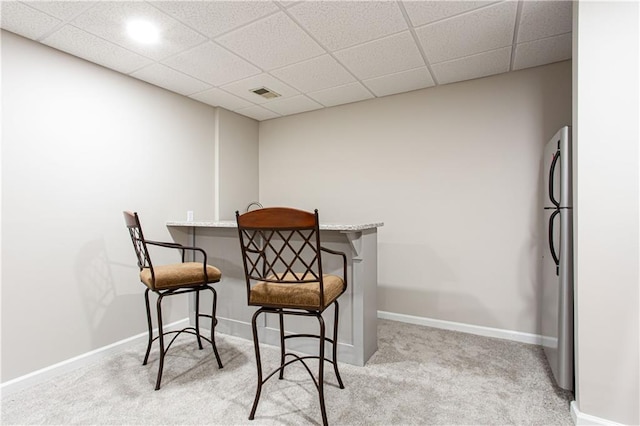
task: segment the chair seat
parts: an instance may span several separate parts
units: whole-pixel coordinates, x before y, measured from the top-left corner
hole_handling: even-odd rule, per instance
[[[282,283],[260,282],[251,288],[249,298],[249,305],[284,307],[303,309],[319,309],[323,310],[339,297],[343,292],[345,288],[344,280],[340,277],[335,275],[323,274],[324,301],[321,305],[320,300],[319,282],[300,283]],[[283,280],[295,280],[291,274],[287,274]]]
[[[219,281],[221,277],[221,271],[217,268],[213,266],[207,265],[207,276],[208,280],[205,280],[202,263],[194,262],[186,262],[184,263],[154,266],[155,284],[152,280],[151,272],[149,268],[143,268],[140,273],[140,280],[151,289],[168,289],[185,287]]]

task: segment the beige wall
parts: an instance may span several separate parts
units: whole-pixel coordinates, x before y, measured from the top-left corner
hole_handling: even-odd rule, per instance
[[[544,144],[562,126],[571,123],[571,62],[565,62],[532,69],[266,121],[260,123],[260,198],[264,205],[290,205],[308,209],[319,208],[322,221],[383,221],[385,225],[379,231],[379,310],[537,334],[539,278],[542,239],[541,208],[541,157]]]
[[[219,161],[217,168],[219,170],[218,179],[216,210],[216,219],[223,220],[235,220],[235,210],[243,212],[249,203],[258,199],[258,121],[218,108],[217,112],[218,116],[217,157]]]
[[[213,216],[215,109],[8,33],[2,31],[2,382],[146,331],[142,285],[138,281],[133,249],[123,222],[122,210],[131,209],[140,213],[147,236],[154,239],[166,239],[170,237],[164,222],[170,219],[186,219],[186,210],[193,210],[203,217]],[[187,303],[182,299],[167,304],[167,322],[187,317]],[[164,260],[179,258],[163,256]]]
[[[574,4],[574,115],[575,209],[576,213],[575,244],[577,384],[576,397],[579,410],[584,413],[623,424],[640,424],[640,389],[639,194],[639,74],[639,7],[637,2],[582,2]]]

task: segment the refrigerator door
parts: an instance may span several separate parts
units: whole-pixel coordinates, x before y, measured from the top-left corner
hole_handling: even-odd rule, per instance
[[[559,252],[560,242],[560,227],[559,214],[560,210],[555,210],[545,209],[544,216],[545,229],[549,230],[552,222],[552,231],[550,241],[547,231],[545,239],[546,243],[543,247],[542,286],[541,309],[540,315],[541,319],[541,324],[542,344],[549,363],[555,377],[557,377],[558,353],[558,323],[560,290],[559,267],[553,257],[550,247],[557,247]]]
[[[559,277],[558,332],[558,371],[555,377],[558,385],[566,390],[573,390],[574,384],[574,319],[573,260],[573,212],[572,208],[560,209],[560,243],[559,266]]]
[[[557,132],[551,140],[546,144],[543,157],[544,165],[543,171],[544,175],[544,189],[545,193],[543,204],[545,208],[572,207],[572,196],[571,159],[572,155],[571,151],[570,128],[566,126]]]
[[[573,339],[573,284],[572,249],[572,209],[544,209],[544,216],[545,224],[547,231],[547,243],[543,249],[542,292],[541,309],[541,330],[543,347],[557,384],[562,388],[573,391],[574,372]]]

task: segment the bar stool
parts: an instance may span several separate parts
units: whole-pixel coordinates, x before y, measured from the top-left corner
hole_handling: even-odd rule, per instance
[[[147,287],[145,291],[145,301],[148,329],[148,344],[144,358],[143,365],[147,364],[152,344],[155,340],[159,341],[160,351],[159,364],[156,382],[155,391],[160,389],[162,375],[165,356],[170,347],[178,336],[183,333],[195,335],[198,343],[199,349],[203,349],[202,338],[211,344],[217,361],[218,367],[223,368],[215,341],[214,330],[217,323],[216,314],[217,292],[208,284],[219,282],[221,278],[221,271],[217,268],[207,264],[207,256],[205,251],[196,247],[190,247],[175,243],[145,240],[138,215],[136,212],[123,211],[124,217],[135,251],[140,272],[140,280]],[[186,327],[181,330],[164,332],[162,316],[162,301],[163,297],[195,292],[195,327]],[[147,245],[173,249],[181,252],[182,262],[177,264],[161,265],[153,266]],[[211,291],[213,300],[211,315],[200,313],[200,292],[203,290]],[[153,332],[149,298],[150,290],[157,295],[156,309],[158,326],[158,336],[153,337]],[[211,330],[210,339],[200,334],[200,317],[211,318]],[[185,262],[185,255],[187,251],[200,253],[203,258],[202,262]],[[175,334],[165,348],[164,336]]]
[[[236,211],[236,216],[245,273],[248,305],[259,307],[252,317],[252,328],[257,367],[257,390],[249,418],[253,421],[264,383],[277,373],[282,380],[285,367],[295,362],[301,362],[311,377],[318,391],[323,424],[328,425],[324,396],[324,363],[331,363],[340,388],[344,389],[337,362],[337,339],[339,312],[338,297],[345,292],[347,285],[347,263],[346,254],[320,246],[318,210],[313,213],[285,207],[271,207],[251,211],[241,215]],[[275,314],[279,316],[280,350],[280,366],[263,378],[257,327],[257,319],[262,314]],[[284,316],[314,316],[319,322],[319,334],[284,334]],[[286,351],[285,341],[296,338],[311,338],[319,340],[319,355],[300,356]],[[323,274],[322,252],[342,257],[343,268],[342,276]],[[322,314],[330,305],[334,306],[333,338],[327,338]],[[319,359],[317,381],[305,360]],[[332,358],[325,357],[325,341],[332,345]]]

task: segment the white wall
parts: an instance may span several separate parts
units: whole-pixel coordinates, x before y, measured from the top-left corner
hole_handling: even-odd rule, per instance
[[[379,269],[378,308],[384,311],[533,333],[538,333],[538,300],[542,225],[540,219],[542,185],[540,163],[544,144],[560,127],[571,123],[571,62],[564,62],[542,67],[261,122],[260,127],[260,198],[264,205],[290,205],[308,209],[318,208],[323,222],[383,220],[384,226],[379,231]]]
[[[576,399],[579,410],[583,413],[623,424],[640,424],[640,389],[639,194],[639,76],[639,6],[637,2],[581,2],[574,4],[574,120],[575,204],[576,218],[575,229],[576,331],[577,380]]]
[[[2,34],[2,382],[87,352],[146,330],[142,285],[139,281],[133,249],[123,222],[122,209],[139,211],[147,237],[155,239],[171,238],[164,224],[169,219],[185,219],[186,211],[193,210],[203,217],[213,216],[215,109],[6,32]],[[186,300],[175,300],[166,305],[167,322],[187,317]],[[161,260],[179,260],[173,256],[162,256]]]

